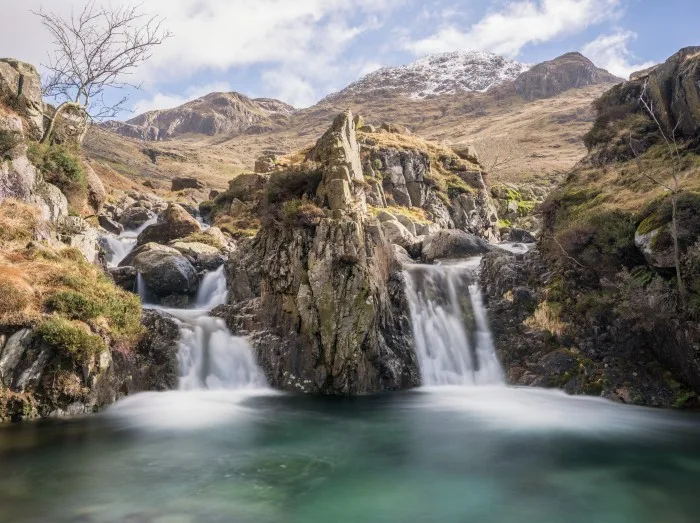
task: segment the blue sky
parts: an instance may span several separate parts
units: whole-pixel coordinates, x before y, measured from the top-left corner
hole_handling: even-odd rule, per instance
[[[415,0],[147,0],[144,10],[163,16],[174,35],[137,74],[143,90],[130,92],[130,106],[137,112],[176,105],[210,92],[234,90],[248,95],[279,98],[298,107],[308,106],[380,66],[402,65],[433,52],[476,49],[493,51],[527,63],[537,63],[573,50],[582,51],[597,64],[621,76],[663,60],[682,47],[700,44],[700,0],[435,0],[430,2]],[[66,15],[82,6],[85,0],[0,0],[0,53],[39,64],[51,50],[51,42],[30,10],[42,7]],[[113,4],[132,0],[111,0]]]

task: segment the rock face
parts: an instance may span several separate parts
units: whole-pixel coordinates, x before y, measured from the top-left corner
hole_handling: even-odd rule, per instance
[[[625,80],[616,77],[604,70],[596,67],[591,61],[579,53],[574,52],[565,54],[553,60],[541,63],[524,72],[518,76],[514,83],[516,92],[527,100],[533,100],[552,97],[570,89],[605,83],[618,83]]]
[[[571,319],[577,327],[562,335],[547,330],[556,328],[545,321],[532,321],[533,317],[546,318],[549,307],[545,290],[554,278],[546,259],[536,250],[516,256],[496,249],[484,257],[481,268],[481,283],[499,358],[505,368],[508,382],[513,385],[560,388],[571,394],[601,396],[614,401],[664,407],[677,406],[680,385],[669,377],[668,368],[698,390],[700,383],[700,360],[690,341],[700,333],[697,325],[673,321],[658,321],[650,316],[646,318],[649,330],[616,314],[598,316],[588,314]]]
[[[181,206],[177,204],[170,204],[164,213],[159,216],[159,223],[148,226],[138,237],[137,244],[142,245],[151,242],[163,244],[182,238],[195,233],[201,232],[201,225]]]
[[[41,139],[44,131],[43,116],[44,111],[41,90],[41,80],[35,67],[26,63],[11,59],[0,59],[0,103],[12,108],[26,119],[28,136],[36,140]]]
[[[393,95],[399,95],[411,98],[424,98],[437,95],[448,95],[464,92],[484,91],[491,87],[516,78],[519,74],[528,69],[527,65],[486,52],[451,52],[431,55],[406,66],[391,68],[383,68],[366,76],[345,89],[326,98],[326,102],[338,102],[342,100]]]
[[[288,115],[295,111],[293,107],[277,100],[265,99],[251,99],[243,95],[233,92],[231,93],[212,93],[173,109],[151,111],[124,122],[113,121],[105,123],[104,127],[121,135],[142,140],[155,141],[167,139],[191,133],[213,136],[223,134],[241,134],[252,126],[270,118]]]
[[[145,311],[142,322],[147,331],[134,351],[129,353],[104,351],[82,368],[67,368],[54,350],[42,344],[29,328],[0,334],[0,385],[6,389],[3,393],[3,410],[0,414],[0,421],[18,421],[25,418],[84,414],[93,413],[127,395],[144,391],[173,389],[177,387],[178,373],[177,357],[179,333],[178,325],[168,316],[158,311]]]
[[[358,144],[355,139],[356,122],[350,113],[343,113],[336,118],[331,128],[319,141],[312,155],[323,167],[323,177],[318,195],[333,216],[305,226],[264,226],[255,238],[240,247],[228,265],[231,307],[225,313],[229,326],[236,332],[249,334],[270,383],[277,388],[312,393],[344,395],[368,394],[383,390],[408,388],[418,384],[418,373],[414,354],[403,281],[393,248],[385,239],[381,227],[363,212],[363,191],[353,183],[362,178]]]

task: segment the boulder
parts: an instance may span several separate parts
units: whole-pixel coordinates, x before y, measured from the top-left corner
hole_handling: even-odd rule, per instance
[[[100,212],[105,201],[107,193],[101,180],[97,174],[90,165],[84,163],[84,168],[88,190],[88,203],[92,210],[96,214]]]
[[[29,201],[32,195],[38,178],[36,169],[25,155],[23,154],[8,161],[3,161],[0,157],[0,202],[6,198],[15,198],[26,202]]]
[[[123,267],[113,267],[107,269],[108,273],[116,285],[129,292],[135,292],[138,272],[134,267],[128,266]]]
[[[180,239],[195,233],[201,232],[201,226],[197,220],[181,206],[177,204],[170,204],[163,214],[159,218],[159,223],[148,226],[138,237],[137,244],[141,245],[152,242],[166,244],[174,240]]]
[[[385,210],[383,210],[378,213],[377,218],[380,222],[390,221],[394,221],[398,218],[391,213]]]
[[[438,224],[432,223],[420,224],[422,223],[418,223],[414,226],[416,226],[416,234],[419,236],[428,236],[435,233],[440,232],[441,228]]]
[[[119,267],[128,267],[133,265],[133,262],[136,257],[137,256],[143,253],[156,250],[164,252],[168,252],[174,254],[179,254],[179,252],[171,247],[154,243],[149,243],[144,245],[138,246],[135,248],[120,262]]]
[[[41,81],[39,74],[34,66],[17,60],[5,58],[0,60],[0,104],[11,107],[26,119],[28,126],[27,130],[29,137],[39,141],[43,136],[44,130],[44,106],[42,98]]]
[[[121,224],[116,222],[107,216],[103,215],[98,215],[98,221],[99,225],[106,231],[113,234],[118,236],[124,232],[124,228]]]
[[[197,290],[199,280],[197,272],[190,262],[176,250],[151,249],[142,252],[133,258],[132,265],[142,276],[148,291],[157,297],[162,298],[174,295],[193,295]]]
[[[398,263],[402,265],[402,266],[410,264],[415,263],[411,257],[407,250],[399,245],[394,244],[393,246],[395,257]]]
[[[193,265],[199,271],[210,271],[215,270],[225,263],[226,259],[220,251],[216,248],[206,244],[195,242],[179,242],[171,242],[170,246],[185,256]]]
[[[27,339],[32,332],[28,329],[22,329],[11,335],[0,349],[0,382],[6,387],[10,387],[12,383],[14,370],[20,362],[26,349],[26,343]]]
[[[414,222],[408,217],[399,213],[396,218],[412,235],[416,236],[416,226]]]
[[[146,329],[146,334],[138,344],[137,351],[149,364],[144,373],[139,377],[142,382],[139,387],[143,390],[158,391],[177,390],[179,377],[178,356],[180,333],[178,324],[174,318],[163,311],[155,310],[143,310],[142,324]]]
[[[421,255],[424,261],[431,263],[439,259],[452,259],[463,258],[482,255],[488,252],[493,248],[483,239],[460,230],[442,230],[429,236],[424,240],[422,248]]]
[[[176,192],[181,191],[187,189],[191,189],[202,190],[206,188],[206,185],[193,177],[177,177],[172,180],[171,187],[171,191]]]
[[[518,243],[536,243],[536,239],[532,233],[523,229],[516,228],[512,228],[508,235],[508,241]]]
[[[57,225],[57,232],[61,241],[70,247],[75,248],[81,252],[88,262],[93,263],[97,262],[100,250],[99,245],[99,234],[98,230],[91,226],[82,218],[75,216],[66,216],[59,221]]]
[[[465,146],[454,148],[455,153],[462,159],[472,163],[479,164],[480,162],[479,156],[475,146],[473,145],[465,145]]]
[[[387,239],[390,243],[395,244],[407,249],[417,242],[416,237],[403,225],[397,220],[390,220],[388,221],[381,222],[382,229]]]
[[[136,230],[147,222],[156,218],[156,214],[148,209],[140,205],[135,205],[123,211],[119,218],[119,223],[127,230]]]

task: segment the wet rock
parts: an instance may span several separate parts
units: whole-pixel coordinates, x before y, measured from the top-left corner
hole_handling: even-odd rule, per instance
[[[145,373],[140,377],[140,388],[144,390],[163,391],[177,389],[179,372],[177,356],[178,352],[178,343],[180,336],[179,326],[173,317],[161,311],[151,310],[144,310],[142,321],[147,333],[140,342],[137,348],[138,353],[149,363]]]
[[[439,259],[452,259],[483,255],[493,249],[486,241],[472,234],[459,230],[442,230],[427,237],[423,242],[421,254],[424,261],[431,263]]]
[[[512,228],[508,234],[508,241],[518,243],[536,243],[536,238],[529,232],[523,229],[516,228]]]
[[[104,215],[98,215],[98,221],[99,225],[105,230],[110,233],[118,236],[124,232],[124,227],[119,223]]]
[[[191,295],[196,293],[199,280],[197,272],[190,262],[175,249],[168,251],[161,249],[150,249],[136,255],[133,259],[132,266],[142,275],[148,291],[160,298],[172,295]]]
[[[136,292],[138,271],[134,267],[128,266],[120,267],[109,268],[106,270],[117,286],[129,292]]]
[[[150,210],[139,205],[135,205],[124,210],[119,217],[119,223],[127,230],[135,230],[137,229],[147,222],[156,218],[156,214]]]

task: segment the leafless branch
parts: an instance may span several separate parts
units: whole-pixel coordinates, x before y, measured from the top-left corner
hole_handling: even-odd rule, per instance
[[[155,47],[162,44],[172,34],[163,27],[164,20],[158,17],[149,17],[141,11],[142,4],[114,8],[97,6],[94,0],[90,0],[79,14],[73,13],[67,20],[56,14],[43,11],[34,12],[52,36],[55,49],[44,66],[49,73],[44,82],[43,91],[45,95],[57,99],[60,104],[55,115],[60,113],[64,104],[80,108],[92,120],[115,116],[126,101],[126,96],[115,103],[106,101],[104,95],[109,90],[140,87],[128,81],[134,70],[150,58]],[[43,141],[49,140],[54,126],[52,120]]]

